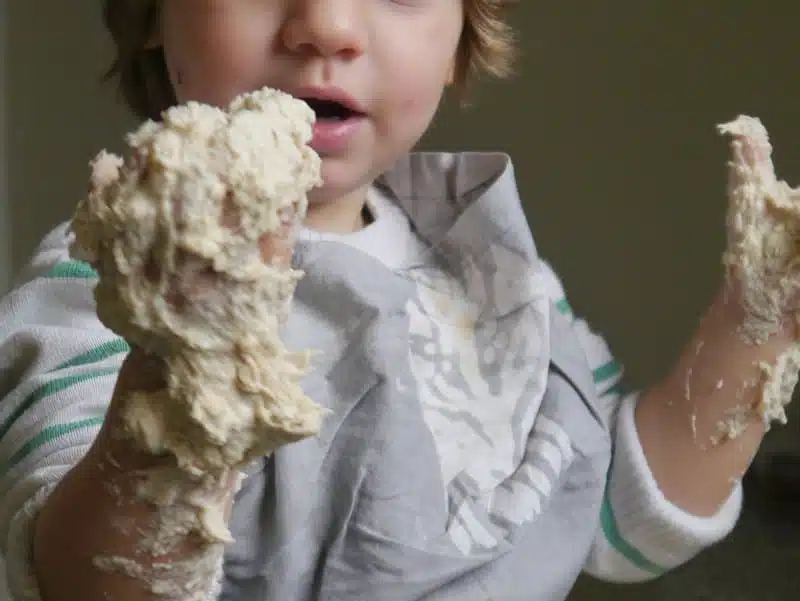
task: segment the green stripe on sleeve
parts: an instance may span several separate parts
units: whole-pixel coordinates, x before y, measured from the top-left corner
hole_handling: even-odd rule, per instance
[[[105,417],[96,417],[78,421],[55,425],[44,429],[37,435],[26,442],[10,459],[0,470],[0,475],[4,475],[33,452],[42,446],[52,441],[76,431],[92,427],[101,425]]]
[[[563,315],[568,316],[572,316],[573,312],[571,306],[566,298],[562,298],[562,299],[555,303],[556,309]]]
[[[128,353],[131,347],[121,338],[117,338],[100,345],[57,366],[54,371],[95,363],[102,361],[112,356],[123,353]]]
[[[622,382],[618,382],[613,385],[603,392],[602,391],[601,396],[614,395],[618,396],[623,393]]]
[[[76,384],[86,381],[117,373],[117,369],[104,368],[91,371],[85,373],[66,376],[49,381],[36,389],[25,400],[6,420],[0,427],[0,438],[4,437],[16,421],[26,411],[38,402],[47,397],[58,393],[71,387]]]
[[[601,510],[601,527],[606,539],[613,548],[623,556],[632,564],[638,568],[653,575],[660,575],[668,571],[667,569],[660,566],[647,559],[644,555],[623,538],[619,531],[608,494],[607,488],[603,498]]]
[[[94,279],[98,278],[98,274],[91,266],[84,262],[78,261],[66,261],[55,265],[44,277],[47,279]]]
[[[621,367],[616,360],[610,360],[608,362],[593,370],[593,378],[595,383],[598,384],[621,374]]]
[[[116,373],[117,369],[106,368],[80,374],[76,374],[55,379],[40,386],[31,393],[25,400],[6,420],[0,427],[0,439],[6,434],[20,416],[39,401],[46,397],[59,392],[73,385],[83,381]],[[100,362],[108,358],[121,353],[127,353],[130,349],[129,345],[122,339],[118,338],[102,344],[84,353],[62,363],[55,368],[51,372]]]

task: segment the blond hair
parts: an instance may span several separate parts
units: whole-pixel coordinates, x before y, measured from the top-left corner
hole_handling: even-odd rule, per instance
[[[103,0],[103,20],[114,42],[116,54],[106,77],[116,79],[125,104],[139,117],[158,119],[162,111],[176,103],[175,97],[161,48],[148,48],[148,42],[157,26],[160,0]],[[514,48],[513,33],[507,22],[507,11],[514,0],[465,0],[465,21],[458,50],[455,73],[456,88],[463,95],[467,85],[476,75],[481,74],[503,77],[510,74]]]

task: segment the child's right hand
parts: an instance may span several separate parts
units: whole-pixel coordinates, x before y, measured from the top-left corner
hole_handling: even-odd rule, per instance
[[[126,399],[138,392],[153,393],[164,390],[167,384],[167,369],[163,358],[156,354],[143,351],[141,345],[142,339],[138,336],[136,341],[128,340],[132,350],[122,364],[115,390],[98,443],[103,449],[103,455],[108,451],[123,468],[137,470],[160,465],[170,460],[166,457],[159,458],[132,444],[128,437],[122,416]],[[225,294],[218,294],[225,285],[224,277],[203,266],[203,261],[197,257],[182,255],[182,264],[176,265],[166,279],[170,285],[165,298],[177,313],[193,311],[193,305],[199,304],[206,308],[211,304],[225,302]],[[258,251],[264,263],[280,268],[289,269],[294,245],[297,215],[294,207],[280,211],[281,225],[277,231],[263,235],[258,242]],[[228,208],[223,213],[221,225],[226,228],[234,228],[240,219],[234,208]],[[147,264],[145,277],[154,282],[161,279],[163,275],[157,264]],[[157,346],[162,342],[156,338],[153,346]]]
[[[114,398],[121,416],[117,429],[151,454],[173,453],[180,467],[195,477],[223,478],[230,469],[238,469],[285,444],[315,435],[321,426],[322,410],[303,394],[300,382],[308,367],[308,352],[288,352],[280,342],[280,326],[287,316],[295,287],[302,273],[290,266],[296,230],[305,210],[304,198],[282,188],[282,181],[255,193],[247,188],[247,177],[212,172],[207,177],[188,168],[189,174],[161,173],[165,167],[152,157],[134,153],[127,163],[102,152],[94,163],[91,191],[76,213],[74,253],[94,264],[101,276],[95,292],[98,318],[143,355],[159,358],[165,373],[163,387],[147,392],[126,389],[123,379]]]
[[[160,264],[151,261],[144,265],[144,277],[155,285],[162,279],[165,286],[164,297],[174,311],[178,314],[200,310],[208,312],[221,313],[230,316],[232,307],[223,306],[231,300],[225,293],[225,287],[237,285],[225,277],[225,274],[217,273],[209,263],[208,259],[191,253],[178,251],[175,255],[175,263],[167,274],[163,274]],[[269,232],[260,236],[257,242],[257,251],[263,263],[280,269],[289,270],[293,251],[297,218],[295,206],[279,210],[280,226],[275,232]],[[236,206],[225,206],[221,212],[220,226],[234,234],[241,217]],[[291,298],[280,298],[280,304],[287,305]],[[293,288],[284,291],[291,295]]]
[[[206,593],[214,580],[222,545],[230,537],[226,524],[243,466],[289,442],[317,434],[323,411],[304,395],[300,382],[308,364],[308,353],[287,351],[280,342],[280,328],[301,273],[290,267],[296,226],[305,213],[308,191],[320,182],[320,158],[308,146],[314,114],[305,104],[282,93],[263,89],[233,101],[227,112],[195,103],[166,110],[160,122],[148,122],[128,137],[128,161],[102,152],[94,162],[90,190],[73,217],[73,257],[93,264],[100,276],[94,295],[99,319],[131,345],[131,352],[124,362],[101,430],[84,458],[64,476],[45,504],[37,520],[33,554],[44,599],[60,599],[63,590],[80,599],[124,598],[149,601],[158,597],[152,585],[181,586],[188,575],[196,593]],[[126,576],[126,565],[109,561],[98,569],[97,558],[132,560],[142,569],[142,578]],[[64,557],[64,541],[74,541],[74,550]]]

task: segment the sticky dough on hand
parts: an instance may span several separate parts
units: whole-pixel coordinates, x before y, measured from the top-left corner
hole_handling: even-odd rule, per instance
[[[797,310],[800,295],[800,191],[777,179],[771,157],[772,149],[766,128],[755,117],[742,116],[719,127],[719,132],[730,137],[732,154],[729,164],[729,204],[727,224],[727,248],[724,258],[728,277],[740,291],[746,317],[740,333],[748,342],[759,344],[783,327],[784,318]],[[800,369],[800,344],[794,342],[777,360],[774,365],[761,364],[761,391],[755,406],[768,428],[772,421],[786,422],[785,408],[791,400]]]
[[[305,103],[278,91],[265,89],[239,97],[225,110],[193,102],[166,110],[161,122],[148,121],[126,139],[131,153],[127,161],[102,151],[93,162],[89,196],[79,204],[73,222],[72,255],[95,266],[101,276],[95,292],[98,316],[106,326],[145,351],[160,356],[166,364],[166,388],[154,393],[136,392],[125,402],[125,428],[139,444],[152,453],[174,453],[181,468],[193,474],[224,474],[286,443],[318,433],[323,411],[303,394],[299,383],[307,368],[308,353],[289,353],[279,341],[279,328],[302,272],[263,261],[260,242],[269,234],[278,232],[290,214],[294,225],[305,216],[308,191],[320,182],[320,158],[309,148],[314,114]]]

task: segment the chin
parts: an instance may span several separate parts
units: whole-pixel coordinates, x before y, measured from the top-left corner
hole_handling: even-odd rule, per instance
[[[326,204],[336,199],[337,196],[323,184],[322,186],[315,188],[308,193],[308,199],[309,205],[317,205]]]
[[[369,166],[360,167],[352,158],[323,157],[322,162],[321,174],[323,182],[320,186],[311,190],[308,195],[309,204],[319,204],[333,202],[348,196],[369,185],[377,176],[369,172]]]

